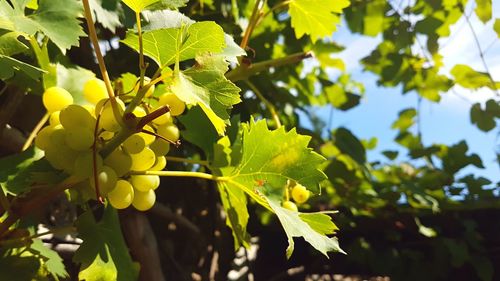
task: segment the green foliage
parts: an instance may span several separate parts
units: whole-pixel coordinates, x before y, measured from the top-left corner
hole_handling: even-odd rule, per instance
[[[27,75],[30,79],[38,80],[44,72],[44,70],[18,60],[17,59],[0,54],[0,79],[5,80],[13,77],[16,71],[21,71]]]
[[[23,33],[27,36],[33,35],[37,32],[42,32],[60,48],[61,52],[65,53],[71,46],[78,46],[79,42],[79,37],[85,35],[76,17],[81,13],[81,5],[75,0],[41,0],[38,5],[38,9],[31,14],[26,16],[24,12],[27,1],[19,0],[14,0],[12,8],[6,1],[0,2],[0,29],[5,29]]]
[[[223,135],[227,124],[229,123],[229,117],[228,110],[235,104],[240,103],[239,93],[240,89],[223,76],[227,69],[227,65],[223,62],[221,63],[214,61],[211,57],[197,58],[197,65],[185,71],[179,73],[175,76],[171,89],[177,96],[187,104],[200,106],[214,126],[219,135]]]
[[[480,20],[490,29],[493,8],[491,0],[413,1],[412,5],[387,1],[307,0],[271,1],[90,0],[100,39],[112,42],[124,34],[123,45],[106,49],[105,60],[114,92],[128,107],[119,129],[109,142],[97,142],[96,151],[104,157],[146,122],[155,129],[157,125],[138,111],[128,115],[137,104],[148,114],[157,110],[163,94],[172,92],[187,105],[185,112],[171,120],[181,130],[180,146],[170,149],[167,169],[160,171],[128,171],[124,177],[147,174],[164,176],[157,201],[183,211],[183,215],[211,212],[222,206],[226,215],[221,225],[211,225],[200,241],[211,240],[207,233],[221,234],[224,223],[231,228],[235,249],[251,246],[253,230],[260,234],[262,223],[270,228],[281,225],[288,240],[287,259],[300,245],[294,238],[302,238],[326,257],[332,252],[349,253],[339,264],[367,270],[368,274],[387,275],[396,280],[447,280],[456,272],[472,271],[471,279],[492,280],[498,274],[488,249],[492,240],[489,233],[497,234],[499,230],[489,222],[487,230],[476,222],[473,212],[498,209],[498,182],[469,172],[469,167],[484,168],[482,160],[465,141],[457,140],[453,144],[427,143],[420,129],[420,101],[440,102],[442,95],[455,85],[468,89],[497,91],[500,86],[488,72],[480,72],[467,65],[455,65],[449,74],[443,72],[443,59],[440,54],[441,39],[450,35],[450,28],[472,8]],[[55,197],[54,192],[69,188],[65,196],[80,214],[75,223],[82,244],[72,259],[80,268],[77,280],[137,280],[140,266],[147,268],[149,261],[133,261],[122,233],[117,212],[107,201],[105,206],[84,201],[97,195],[82,194],[82,183],[53,168],[38,149],[29,150],[0,159],[0,212],[0,245],[9,245],[1,249],[0,276],[9,279],[38,280],[66,278],[68,274],[59,256],[36,239],[31,239],[24,225],[31,219],[38,223],[39,208]],[[0,79],[6,82],[0,91],[0,96],[17,88],[39,95],[47,88],[58,85],[70,92],[76,104],[89,105],[83,97],[83,84],[91,78],[103,76],[87,69],[98,69],[87,45],[78,48],[82,30],[82,7],[79,0],[0,1]],[[400,87],[403,94],[418,95],[419,107],[402,109],[392,124],[399,148],[382,151],[383,159],[366,153],[377,146],[377,137],[361,139],[348,128],[320,119],[316,114],[316,106],[332,106],[332,117],[339,111],[347,112],[363,103],[365,91],[364,84],[353,80],[349,71],[353,62],[342,61],[337,54],[350,47],[341,45],[332,34],[343,21],[353,33],[381,39],[361,62],[363,70],[374,74],[380,86]],[[180,264],[188,260],[209,260],[206,253],[191,257],[192,245],[182,248],[183,258],[175,260],[176,242],[170,235],[157,236],[162,261],[176,260],[175,268],[182,273],[164,272],[172,279],[184,280],[196,265]],[[496,130],[500,114],[498,101],[492,98],[484,104],[472,104],[470,110],[471,123],[486,132]],[[290,184],[300,183],[313,192],[308,202],[298,205],[301,211],[291,211],[283,207],[283,202],[290,202]],[[182,199],[172,191],[180,184],[169,176],[192,176],[215,182],[193,192],[182,188]],[[214,247],[224,247],[227,241],[214,235]],[[295,259],[317,257],[298,249]],[[154,234],[164,234],[164,224],[154,224]],[[209,189],[216,187],[209,200],[198,201]],[[137,68],[133,59],[137,52],[145,63]],[[154,94],[142,98],[146,88],[154,86]],[[203,214],[192,221],[211,224]],[[500,24],[497,18],[492,28],[500,35]],[[342,233],[341,248],[335,235],[338,230]],[[319,259],[306,261],[321,265],[325,258]],[[177,221],[168,228],[183,228]],[[100,147],[111,142],[115,147]]]
[[[80,216],[76,222],[76,226],[79,233],[79,237],[84,241],[75,254],[72,260],[76,263],[81,264],[81,270],[79,274],[79,278],[89,281],[98,280],[102,281],[121,280],[136,280],[138,275],[138,266],[133,262],[131,258],[120,229],[117,211],[109,205],[104,208],[104,213],[101,219],[97,221],[91,211],[87,211]]]
[[[340,17],[339,15],[345,7],[349,6],[349,0],[331,1],[325,2],[314,0],[294,0],[289,2],[289,12],[292,20],[291,23],[295,31],[296,38],[300,38],[306,34],[310,35],[311,39],[315,41],[330,35],[336,30],[336,24],[340,23]]]
[[[144,47],[144,54],[150,57],[161,67],[167,66],[177,62],[195,58],[197,55],[205,52],[218,53],[222,52],[225,46],[224,35],[222,28],[214,22],[198,22],[188,26],[183,26],[175,28],[171,28],[148,31],[143,33]],[[128,32],[126,37],[122,42],[137,51],[139,50],[138,40],[138,36],[132,32]]]

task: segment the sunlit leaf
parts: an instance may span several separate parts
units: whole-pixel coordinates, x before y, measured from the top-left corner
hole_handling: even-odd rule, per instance
[[[329,36],[336,30],[336,24],[340,23],[340,17],[338,14],[342,13],[342,10],[351,4],[348,0],[331,0],[327,1],[315,0],[292,0],[289,4],[289,11],[291,18],[292,26],[295,30],[296,37],[299,38],[306,34],[310,35],[313,41]]]

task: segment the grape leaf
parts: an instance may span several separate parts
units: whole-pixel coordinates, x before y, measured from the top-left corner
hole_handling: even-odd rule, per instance
[[[122,25],[120,21],[119,15],[120,11],[117,7],[113,10],[106,9],[103,4],[103,0],[90,0],[89,2],[90,6],[93,11],[95,15],[95,21],[100,23],[103,27],[108,29],[114,33],[117,27],[119,27]]]
[[[492,0],[476,0],[476,7],[475,12],[479,19],[484,23],[488,22],[491,19],[492,15]]]
[[[209,119],[207,119],[203,111],[200,107],[193,107],[185,114],[178,116],[178,118],[185,128],[186,129],[181,131],[182,137],[189,142],[201,148],[205,153],[207,158],[210,159],[212,158],[214,148],[213,144],[217,142],[218,135],[215,129],[211,124]]]
[[[34,80],[38,80],[45,71],[32,65],[23,62],[13,58],[0,54],[0,80],[5,80],[14,76],[16,71],[21,71],[25,73],[29,77]]]
[[[483,87],[487,87],[491,89],[495,89],[500,88],[500,83],[497,82],[493,83],[492,82],[486,73],[476,71],[467,65],[457,64],[452,68],[450,72],[454,76],[456,83],[465,88],[473,89],[477,89]]]
[[[91,211],[87,211],[80,216],[76,223],[80,238],[84,241],[74,255],[73,262],[81,264],[81,270],[79,276],[80,280],[84,280],[89,281],[98,280],[102,281],[106,280],[137,280],[138,272],[138,265],[132,261],[130,256],[121,231],[117,211],[108,204],[105,208],[101,221],[97,222],[94,217]]]
[[[287,258],[290,258],[294,249],[294,244],[293,237],[302,237],[316,249],[328,257],[328,252],[332,251],[346,253],[339,247],[338,240],[334,237],[330,238],[325,234],[332,234],[337,228],[328,215],[320,213],[316,213],[304,214],[283,208],[278,200],[268,197],[269,204],[278,217],[287,235],[289,244],[286,253]]]
[[[32,182],[32,177],[31,173],[40,169],[48,168],[44,160],[39,160],[44,156],[44,152],[32,146],[28,149],[18,154],[14,154],[0,159],[0,185],[5,192],[14,195],[19,194],[27,190]]]
[[[89,70],[77,66],[75,67],[67,67],[61,64],[56,64],[57,78],[57,86],[61,87],[65,89],[70,92],[73,97],[75,104],[84,104],[88,103],[85,99],[83,95],[83,86],[87,81],[95,76],[95,74]]]
[[[500,37],[500,19],[496,18],[494,23],[493,28],[497,35],[497,37]]]
[[[30,246],[31,250],[35,250],[44,261],[44,264],[48,272],[52,275],[55,280],[59,280],[59,277],[63,278],[68,276],[63,260],[58,254],[57,252],[47,247],[43,244],[42,240],[38,239],[34,239]]]
[[[145,9],[147,7],[161,0],[122,0],[122,2],[126,4],[129,8],[131,8],[134,12],[139,13]]]
[[[2,30],[0,32],[0,55],[9,56],[11,56],[25,51],[29,49],[26,45],[17,39],[18,37],[23,35],[19,32],[3,30]]]
[[[57,45],[63,53],[72,46],[79,46],[79,37],[85,35],[80,25],[78,18],[82,13],[82,6],[77,0],[40,0],[38,4],[38,9],[27,17],[24,13],[27,1],[21,0],[12,0],[12,7],[5,1],[0,1],[0,29],[4,29],[21,32],[27,35],[33,35],[40,30]]]
[[[199,54],[208,52],[213,53],[218,53],[222,52],[225,46],[224,32],[220,26],[213,22],[205,21],[207,22],[197,22],[186,27],[161,29],[149,31],[143,33],[143,46],[144,54],[154,60],[161,68],[175,63],[177,58],[181,61],[194,58]],[[138,39],[137,35],[129,31],[126,37],[122,42],[134,50],[139,50]]]
[[[238,93],[240,89],[230,81],[225,78],[224,74],[228,68],[227,64],[220,58],[209,56],[197,57],[197,64],[191,68],[177,73],[172,84],[171,89],[179,98],[187,104],[194,105],[199,105],[213,124],[218,134],[223,136],[226,126],[229,122],[229,115],[227,110],[241,101]]]
[[[303,237],[317,249],[326,255],[330,251],[342,251],[339,247],[336,239],[327,237],[326,234],[331,234],[337,229],[329,217],[323,214],[300,214],[281,208],[281,202],[284,197],[285,187],[288,181],[294,181],[306,186],[309,190],[318,191],[318,184],[327,177],[318,167],[325,159],[307,146],[310,140],[309,136],[298,135],[294,128],[288,132],[282,127],[273,131],[269,130],[264,119],[256,122],[251,121],[250,125],[243,124],[241,139],[241,147],[233,145],[232,149],[241,154],[239,163],[232,167],[227,167],[220,169],[224,179],[219,182],[219,188],[226,192],[231,189],[240,189],[245,192],[257,202],[277,214],[289,238],[289,247],[286,252],[289,258],[293,251],[293,237]],[[236,238],[242,234],[234,230],[246,229],[246,218],[230,218],[229,222]],[[223,200],[240,200],[241,194],[233,194],[231,198],[221,198],[229,207],[236,215],[245,215],[243,210],[237,210],[235,206],[227,204]],[[220,196],[231,196],[228,194]]]
[[[188,26],[196,22],[183,14],[177,11],[167,10],[161,10],[159,11],[146,11],[142,12],[143,17],[147,24],[143,26],[143,31],[149,31],[161,29],[172,28],[179,28],[183,26]]]
[[[222,183],[218,185],[219,192],[224,209],[226,213],[226,223],[232,230],[234,241],[235,249],[238,249],[240,246],[249,247],[250,236],[247,232],[246,229],[248,222],[249,216],[247,208],[247,199],[244,191],[236,187]]]
[[[186,5],[189,0],[160,0],[155,3],[147,7],[148,10],[159,10],[168,9],[173,10],[186,6]]]
[[[296,38],[300,38],[305,34],[309,34],[314,42],[315,41],[326,36],[330,36],[336,29],[336,24],[340,23],[340,17],[338,14],[342,13],[342,10],[350,5],[349,0],[331,0],[327,1],[317,0],[291,0],[289,6],[289,12],[291,19],[291,24],[295,31]]]
[[[485,132],[489,131],[495,128],[497,119],[500,119],[500,105],[495,100],[491,99],[486,102],[484,111],[479,103],[475,103],[471,108],[470,113],[471,123],[475,124],[481,130]]]

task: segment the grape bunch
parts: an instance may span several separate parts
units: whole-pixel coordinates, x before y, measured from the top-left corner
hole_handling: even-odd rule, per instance
[[[162,115],[143,126],[142,131],[132,134],[111,152],[103,158],[99,152],[118,134],[122,126],[117,118],[107,94],[104,82],[95,78],[87,81],[84,86],[83,93],[88,105],[74,105],[72,95],[63,88],[53,87],[46,89],[42,97],[43,104],[50,115],[49,125],[40,130],[35,140],[35,146],[44,151],[46,159],[55,168],[72,176],[80,182],[75,189],[85,200],[106,197],[111,205],[118,209],[124,209],[131,205],[141,211],[150,210],[156,199],[154,190],[160,185],[159,175],[136,175],[143,171],[162,171],[166,165],[165,155],[169,152],[171,143],[176,143],[180,135],[179,128],[173,123],[173,117],[182,114],[186,105],[172,93],[166,93],[155,98],[155,104],[144,102],[133,110],[132,114],[138,118],[145,116],[159,107],[167,105],[171,111]],[[125,103],[116,97],[120,119],[125,110]],[[148,91],[145,98],[152,98]]]
[[[310,191],[304,186],[298,183],[294,183],[291,187],[287,187],[287,191],[286,192],[291,194],[291,199],[292,197],[293,201],[288,200],[288,199],[283,202],[282,205],[285,208],[294,211],[298,211],[298,207],[295,203],[299,204],[303,204],[304,203],[309,199],[310,195]]]

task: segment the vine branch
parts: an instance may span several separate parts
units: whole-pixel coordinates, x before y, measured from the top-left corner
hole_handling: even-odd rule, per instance
[[[89,32],[89,37],[93,45],[96,56],[102,77],[105,84],[108,96],[110,100],[113,111],[114,117],[123,128],[125,126],[120,113],[119,107],[114,94],[112,86],[99,45],[97,35],[94,24],[89,3],[89,0],[83,0],[85,18]]]
[[[278,67],[286,65],[294,64],[300,62],[305,59],[313,57],[313,52],[300,52],[285,57],[276,59],[268,60],[252,64],[242,64],[226,74],[226,78],[234,82],[236,81],[248,79],[251,76],[268,69],[272,67]]]
[[[30,134],[26,140],[22,148],[22,151],[24,151],[29,148],[35,138],[40,130],[41,130],[43,126],[47,121],[49,118],[49,113],[46,113],[40,120]]]

